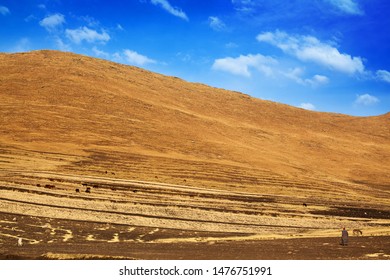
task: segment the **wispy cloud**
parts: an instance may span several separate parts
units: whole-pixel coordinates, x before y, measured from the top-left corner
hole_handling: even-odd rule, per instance
[[[31,43],[29,39],[27,38],[21,38],[10,50],[10,52],[14,53],[21,52],[26,52],[31,50]]]
[[[120,52],[116,52],[112,55],[106,52],[99,50],[96,48],[92,49],[96,55],[105,58],[121,63],[140,66],[144,66],[148,64],[153,64],[157,63],[157,61],[150,58],[137,52],[132,50],[126,49]]]
[[[160,6],[169,13],[175,16],[187,21],[189,20],[186,14],[180,9],[176,7],[174,7],[166,0],[151,0],[151,2],[153,5]]]
[[[239,47],[238,46],[237,44],[233,42],[230,42],[226,44],[225,45],[226,48],[232,48],[230,49],[235,48]]]
[[[380,100],[376,97],[369,94],[361,94],[363,95],[358,95],[355,101],[355,104],[364,105],[366,106],[373,105],[379,102]]]
[[[330,3],[331,4],[339,10],[347,14],[357,15],[361,15],[363,14],[363,10],[359,7],[358,3],[356,3],[356,0],[325,0],[325,1]]]
[[[131,64],[139,65],[142,66],[146,64],[156,63],[156,61],[138,53],[134,51],[127,49],[123,52],[126,61]]]
[[[273,70],[270,66],[275,64],[278,62],[271,57],[265,56],[258,54],[254,55],[250,54],[245,56],[241,55],[236,58],[228,57],[215,60],[212,69],[217,70],[228,72],[232,74],[241,76],[250,77],[251,73],[249,69],[252,68],[256,69],[262,73],[267,76],[271,76],[273,74]]]
[[[96,19],[93,17],[86,15],[87,16],[83,16],[79,17],[80,20],[86,23],[89,27],[94,28],[98,27],[99,25],[100,27],[100,22]]]
[[[257,40],[260,42],[265,42],[277,47],[284,52],[292,55],[302,61],[310,61],[327,67],[331,69],[349,74],[363,73],[365,68],[362,59],[359,57],[353,57],[348,54],[342,53],[336,48],[330,44],[322,42],[313,36],[295,35],[290,35],[284,32],[278,31],[273,32],[268,32],[262,33],[257,36]]]
[[[286,77],[296,82],[297,83],[302,85],[316,87],[327,84],[329,82],[329,78],[325,76],[316,74],[311,78],[302,78],[303,74],[304,74],[304,70],[298,67],[295,68],[283,74],[286,76]]]
[[[111,39],[108,33],[106,33],[103,29],[100,33],[95,30],[89,28],[84,26],[77,29],[66,29],[65,32],[66,36],[73,42],[77,44],[79,44],[83,41],[85,41],[89,43],[100,42],[104,43],[110,40]]]
[[[385,70],[378,70],[376,73],[378,79],[384,81],[388,83],[390,83],[390,72]]]
[[[95,46],[92,49],[92,50],[95,56],[103,58],[110,59],[111,57],[111,55],[107,52],[103,51],[99,49]]]
[[[124,31],[125,30],[122,26],[122,25],[118,23],[116,27],[116,29],[120,31]]]
[[[256,2],[256,0],[233,0],[231,1],[236,11],[243,14],[250,14],[254,12],[256,7],[259,3]]]
[[[0,6],[0,13],[1,15],[5,15],[10,14],[10,10],[6,7],[4,6]]]
[[[153,64],[157,63],[157,61],[130,49],[126,49],[114,53],[110,53],[102,50],[94,46],[92,49],[92,53],[97,57],[98,57],[114,61],[120,63],[127,64],[131,65],[144,66],[148,64]]]
[[[221,31],[225,29],[226,27],[225,23],[220,19],[219,18],[214,16],[210,16],[208,19],[209,25],[213,30],[217,31]]]
[[[25,23],[26,22],[29,22],[34,21],[39,19],[35,16],[31,14],[31,15],[28,16],[24,18]]]
[[[72,49],[70,45],[65,43],[64,42],[60,37],[55,37],[54,40],[56,46],[59,50],[64,51],[72,51]]]
[[[316,110],[316,108],[313,104],[309,103],[301,103],[299,107],[300,108],[307,110],[311,110],[312,111]]]
[[[60,26],[61,26],[65,23],[65,19],[64,15],[58,13],[46,17],[39,22],[40,25],[50,32],[55,30]]]

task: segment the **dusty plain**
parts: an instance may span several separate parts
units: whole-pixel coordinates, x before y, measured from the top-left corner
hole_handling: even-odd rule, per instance
[[[0,54],[0,259],[390,259],[390,114],[366,118],[308,111],[273,102],[256,99],[244,94],[210,87],[146,71],[142,69],[78,55],[53,51],[37,51],[17,54]],[[345,226],[351,234],[349,246],[339,246],[340,230]],[[353,229],[360,229],[364,234],[353,237]],[[23,246],[16,245],[19,238],[23,238]]]

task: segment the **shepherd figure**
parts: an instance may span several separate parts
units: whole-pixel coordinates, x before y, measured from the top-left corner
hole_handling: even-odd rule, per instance
[[[343,246],[349,245],[348,244],[348,232],[345,228],[344,226],[343,228],[341,238],[340,244]]]

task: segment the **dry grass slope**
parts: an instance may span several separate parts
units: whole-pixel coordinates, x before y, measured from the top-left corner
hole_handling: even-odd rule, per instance
[[[362,228],[364,233],[376,236],[390,234],[390,114],[364,118],[308,111],[277,103],[256,99],[244,94],[187,82],[175,77],[168,77],[138,68],[73,54],[53,51],[37,51],[17,54],[0,54],[0,225],[0,242],[6,250],[3,254],[13,255],[13,245],[18,237],[26,238],[36,249],[33,256],[68,256],[72,258],[107,258],[111,250],[93,251],[86,244],[146,243],[160,244],[258,241],[265,238],[317,237],[337,235],[339,227]],[[51,251],[42,251],[44,245],[52,244]],[[110,256],[122,257],[117,251]],[[141,257],[127,254],[127,258]],[[142,258],[155,258],[147,254]],[[364,252],[372,255],[378,252]]]

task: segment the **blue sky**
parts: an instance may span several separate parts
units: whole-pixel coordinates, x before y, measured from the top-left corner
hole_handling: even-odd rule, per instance
[[[390,0],[214,0],[205,1],[193,0],[125,0],[119,1],[83,0],[0,0],[0,52],[19,52],[42,49],[53,49],[74,52],[136,66],[167,75],[177,76],[188,81],[204,83],[212,86],[244,92],[255,97],[283,103],[311,110],[333,112],[361,116],[379,115],[390,111]]]

